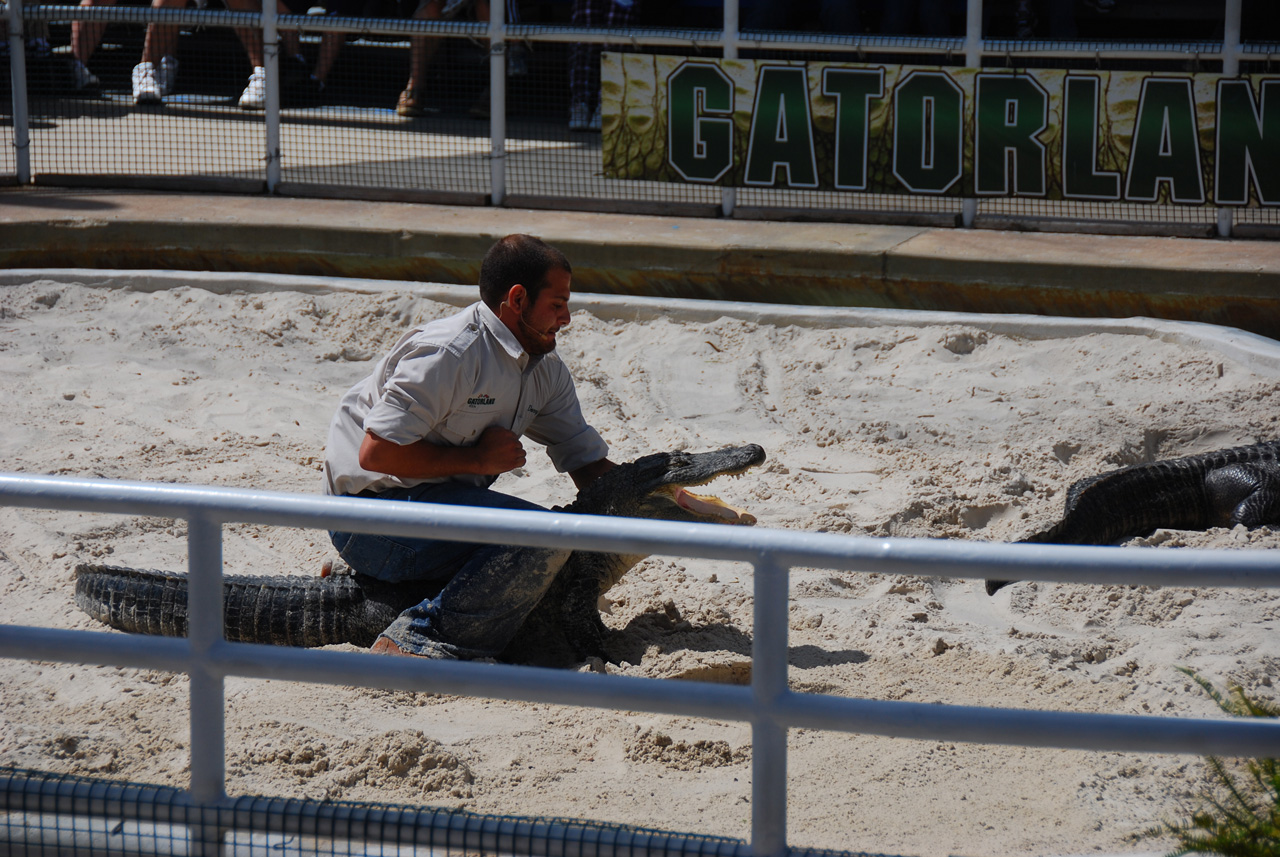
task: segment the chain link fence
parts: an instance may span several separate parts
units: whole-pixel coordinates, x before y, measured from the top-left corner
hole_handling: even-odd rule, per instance
[[[583,19],[570,0],[507,0],[506,6],[473,0],[278,0],[278,8],[262,10],[254,0],[166,0],[26,6],[11,0],[4,7],[7,54],[0,63],[0,183],[219,191],[751,218],[983,225],[994,227],[1210,235],[1280,227],[1276,207],[1239,208],[1041,200],[1014,196],[977,200],[869,193],[710,187],[669,182],[616,180],[603,177],[599,117],[591,115],[601,48],[699,58],[739,57],[988,67],[1270,73],[1280,46],[1252,8],[1233,0],[1207,18],[1213,39],[1096,39],[1010,38],[1009,2],[954,4],[951,36],[837,35],[809,30],[761,31],[738,29],[738,7],[652,1],[633,19]],[[575,101],[586,97],[585,114],[575,116]]]
[[[237,857],[371,857],[478,857],[527,854],[543,857],[593,854],[608,857],[750,857],[749,847],[740,840],[709,836],[675,834],[630,826],[571,819],[486,815],[451,809],[339,801],[319,802],[256,796],[231,797],[216,807],[199,806],[181,789],[11,768],[0,768],[0,789],[5,805],[0,814],[0,839],[9,855],[27,857],[89,854],[101,857],[132,857],[187,854],[230,855]],[[833,852],[795,849],[796,857],[843,857]]]

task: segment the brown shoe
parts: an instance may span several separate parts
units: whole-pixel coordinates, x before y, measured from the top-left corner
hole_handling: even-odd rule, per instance
[[[400,94],[396,109],[397,115],[408,117],[418,117],[428,114],[439,113],[438,109],[426,105],[424,99],[415,91],[407,89]]]
[[[401,647],[390,638],[384,635],[380,635],[369,649],[371,653],[423,658],[437,660],[459,660],[459,655],[443,644],[430,641],[423,641],[423,651],[419,653],[412,652]],[[492,658],[475,659],[480,662],[497,663]]]
[[[371,653],[407,656],[412,656],[412,653],[402,649],[393,641],[389,638],[381,635],[370,648]]]

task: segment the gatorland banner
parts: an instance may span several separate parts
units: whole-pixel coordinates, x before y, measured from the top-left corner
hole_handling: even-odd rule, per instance
[[[1004,196],[1195,205],[1280,205],[1280,77],[1097,71],[964,69],[915,66],[701,59],[607,52],[602,58],[603,167],[606,178],[724,186],[980,197]]]

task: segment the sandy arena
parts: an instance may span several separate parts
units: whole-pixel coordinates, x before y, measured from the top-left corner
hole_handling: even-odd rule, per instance
[[[1276,374],[1203,346],[1127,333],[1022,337],[968,322],[841,327],[742,320],[618,319],[578,309],[558,348],[577,380],[585,412],[621,462],[655,450],[761,443],[770,456],[763,468],[707,490],[757,515],[761,527],[864,535],[1012,541],[1054,522],[1072,481],[1108,468],[1280,437]],[[318,493],[325,429],[339,397],[409,325],[453,312],[453,307],[408,291],[216,293],[198,288],[129,291],[38,280],[0,290],[0,387],[9,412],[0,441],[0,470]],[[1219,716],[1215,705],[1175,667],[1184,666],[1273,702],[1280,659],[1280,592],[1018,583],[989,598],[980,582],[795,569],[791,578],[791,686],[800,691],[893,700],[1193,717]],[[748,838],[751,746],[747,724],[375,690],[231,679],[227,683],[228,792],[457,806],[477,812],[567,816]],[[791,731],[789,839],[793,845],[910,854],[1040,855],[1160,851],[1169,841],[1131,841],[1132,834],[1187,807],[1205,780],[1201,758],[993,747]],[[4,660],[0,665],[0,764],[183,787],[187,783],[187,679],[159,672]],[[751,569],[733,564],[653,557],[609,593],[621,674],[744,683],[750,680]],[[83,560],[183,571],[186,547],[183,522],[0,508],[0,623],[106,631],[72,606],[72,568]],[[226,573],[315,574],[332,552],[323,533],[237,525],[225,528]],[[532,443],[529,467],[500,479],[496,487],[550,505],[571,499],[572,485]],[[1235,529],[1195,533],[1160,531],[1134,545],[1278,548],[1280,531]]]

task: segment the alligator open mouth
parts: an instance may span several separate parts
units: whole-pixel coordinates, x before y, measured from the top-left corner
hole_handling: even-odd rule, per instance
[[[765,461],[765,451],[755,444],[742,447],[730,448],[716,452],[693,455],[676,453],[665,483],[657,490],[684,511],[694,516],[716,522],[750,526],[758,521],[751,513],[726,503],[717,496],[692,492],[689,487],[703,486],[723,477],[738,477]]]
[[[732,506],[713,496],[696,494],[683,488],[675,487],[672,493],[672,498],[680,507],[697,515],[717,518],[728,524],[753,525],[758,521],[753,514]]]

